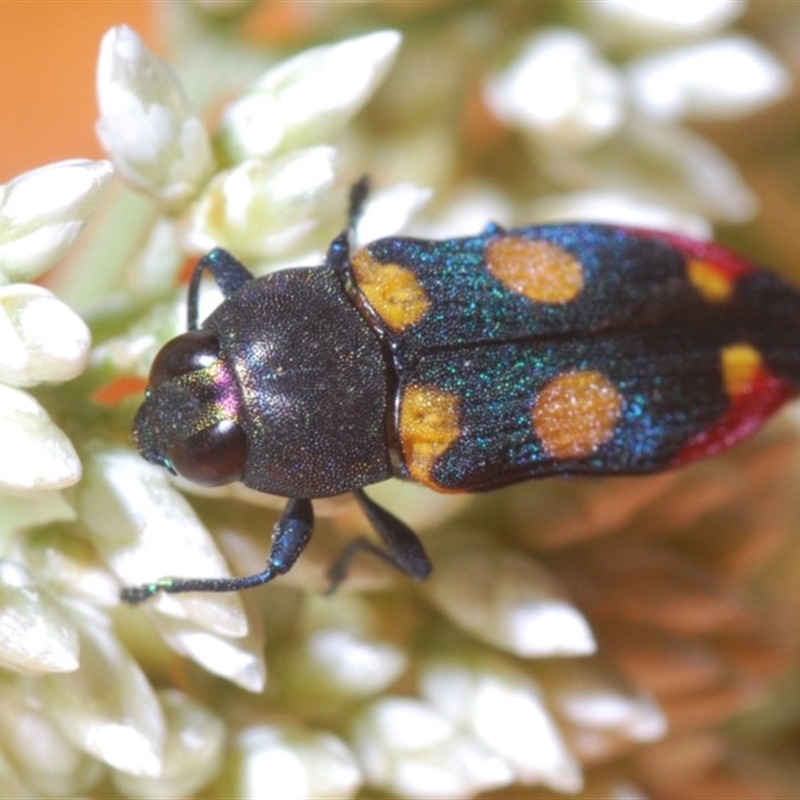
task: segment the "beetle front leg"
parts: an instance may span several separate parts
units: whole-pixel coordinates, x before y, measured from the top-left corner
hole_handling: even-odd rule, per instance
[[[163,578],[152,583],[122,589],[121,598],[131,604],[141,603],[160,591],[172,594],[193,591],[227,592],[240,590],[264,584],[290,570],[307,545],[313,532],[314,518],[311,499],[294,498],[289,500],[283,513],[273,530],[271,545],[266,567],[262,572],[247,576],[232,578]]]
[[[187,314],[187,330],[196,330],[198,326],[198,316],[199,290],[204,270],[210,271],[226,300],[246,283],[253,280],[254,276],[232,255],[227,251],[221,248],[215,248],[200,260],[195,267],[190,280],[188,291]]]

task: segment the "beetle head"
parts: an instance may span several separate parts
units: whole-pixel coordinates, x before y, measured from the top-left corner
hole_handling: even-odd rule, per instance
[[[180,335],[165,344],[153,361],[144,401],[134,420],[133,437],[139,451],[146,460],[160,465],[195,482],[207,485],[219,485],[239,480],[247,460],[247,439],[240,423],[240,394],[234,375],[220,352],[219,341],[214,331],[198,329]]]

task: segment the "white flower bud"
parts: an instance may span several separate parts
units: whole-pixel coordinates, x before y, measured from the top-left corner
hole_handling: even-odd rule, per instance
[[[232,783],[226,796],[265,800],[276,798],[283,800],[311,800],[316,797],[331,800],[343,800],[356,796],[361,785],[361,775],[354,757],[344,742],[336,736],[291,726],[276,726],[260,725],[245,729],[236,737],[230,779]]]
[[[623,96],[621,79],[615,70],[597,55],[591,43],[574,31],[557,29],[540,33],[529,40],[521,56],[502,74],[490,79],[486,88],[486,99],[489,106],[500,119],[534,133],[541,144],[558,149],[583,149],[603,140],[616,130],[623,117]]]
[[[0,381],[18,386],[31,386],[46,381],[60,382],[72,379],[82,372],[88,359],[91,340],[89,329],[80,317],[48,290],[31,284],[16,284],[0,288]]]
[[[739,222],[749,219],[757,210],[757,202],[731,162],[711,143],[687,129],[638,117],[630,119],[620,133],[589,151],[579,153],[561,152],[558,159],[539,152],[534,153],[543,169],[555,180],[570,185],[596,185],[617,193],[626,193],[650,202],[674,207],[682,211],[729,222]]]
[[[178,81],[168,66],[151,54],[134,31],[124,25],[110,29],[103,38],[97,68],[97,92],[100,115],[96,128],[98,137],[121,175],[135,187],[157,198],[169,212],[180,211],[197,193],[213,173],[215,166],[207,133],[201,120],[192,113]]]
[[[166,470],[147,463],[136,453],[126,450],[103,450],[93,454],[87,466],[87,473],[78,490],[79,513],[91,528],[96,546],[112,569],[127,586],[134,586],[169,576],[196,577],[229,577],[227,567],[210,535],[181,493],[172,487]],[[169,595],[159,592],[144,607],[180,619],[192,621],[205,630],[225,636],[244,636],[249,628],[237,593],[193,593]]]
[[[245,635],[228,636],[203,630],[199,624],[192,620],[182,620],[160,614],[155,616],[154,623],[165,642],[174,650],[184,656],[193,660],[209,672],[224,678],[250,692],[258,693],[263,691],[266,683],[266,665],[264,655],[264,642],[257,625]]]
[[[32,280],[58,262],[67,252],[85,225],[113,174],[111,162],[76,159],[59,162],[27,172],[0,187],[0,282],[19,282]]]
[[[221,764],[226,738],[225,726],[220,719],[194,701],[177,691],[171,690],[160,693],[160,699],[165,713],[167,728],[164,750],[163,768],[159,777],[137,776],[118,771],[113,774],[113,782],[124,796],[146,800],[166,800],[171,797],[178,800],[192,796],[214,778]]]
[[[574,659],[556,664],[550,663],[543,664],[540,671],[551,705],[574,729],[573,737],[584,759],[591,761],[604,758],[616,752],[620,741],[637,742],[650,742],[662,738],[667,732],[668,723],[655,701],[627,685],[616,675],[609,672],[593,660]]]
[[[747,6],[745,0],[588,0],[576,6],[576,10],[586,17],[586,22],[598,40],[611,45],[622,45],[642,48],[655,46],[668,42],[711,35],[725,27],[742,14]]]
[[[103,779],[104,767],[92,757],[71,743],[49,716],[49,710],[38,698],[41,681],[13,680],[6,676],[0,687],[0,736],[3,740],[4,772],[11,765],[15,774],[23,778],[35,791],[25,792],[10,792],[8,784],[3,780],[0,790],[3,797],[84,797]]]
[[[70,617],[59,604],[35,587],[27,572],[12,562],[0,562],[0,662],[5,668],[24,673],[70,672],[78,668],[78,637],[76,628]]]
[[[251,158],[262,158],[280,150],[301,148],[331,140],[368,100],[391,66],[401,41],[400,33],[385,30],[307,51],[267,71],[244,97],[228,106],[223,114],[218,137],[230,161],[236,162]]]
[[[410,218],[427,203],[433,193],[431,189],[403,183],[394,185],[370,195],[369,201],[357,226],[357,237],[360,242],[367,242],[383,237],[395,235],[404,228]]]
[[[370,705],[361,712],[355,721],[352,739],[367,780],[372,784],[384,788],[394,795],[423,800],[430,798],[470,798],[482,792],[510,784],[514,775],[503,760],[471,736],[465,733],[429,705],[417,700],[401,698],[386,698]]]
[[[463,536],[434,539],[430,548],[436,568],[426,587],[431,599],[449,618],[485,641],[522,657],[585,655],[595,652],[596,644],[586,619],[568,600],[565,593],[552,576],[526,554]]]
[[[0,384],[0,490],[19,494],[64,488],[77,483],[81,476],[81,464],[69,439],[51,420],[44,409],[35,399],[25,392]]]
[[[741,36],[732,36],[650,56],[632,63],[628,69],[634,98],[646,114],[670,120],[688,116],[698,119],[726,119],[751,113],[777,100],[790,90],[790,77],[770,53],[752,40]]]
[[[569,750],[539,686],[528,676],[494,658],[472,659],[435,659],[422,667],[420,675],[421,690],[424,697],[449,719],[463,730],[467,730],[511,767],[517,780],[527,784],[542,783],[557,791],[574,793],[582,788],[581,766]]]
[[[81,668],[73,673],[45,675],[42,701],[65,735],[76,745],[112,767],[138,775],[158,776],[163,768],[164,717],[156,696],[141,668],[121,644],[104,616],[87,606],[83,608],[85,615],[80,624],[80,644]]]
[[[220,246],[231,250],[244,260],[263,258],[284,247],[293,239],[308,231],[315,224],[310,214],[317,196],[333,183],[333,163],[335,152],[332,148],[319,146],[268,162],[250,160],[215,176],[196,205],[191,228],[186,235],[190,245],[200,251]]]
[[[654,204],[628,194],[597,191],[588,191],[544,197],[530,206],[529,218],[537,223],[556,223],[568,221],[588,221],[679,232],[696,239],[709,240],[713,235],[711,225],[699,215],[680,212],[668,207]]]

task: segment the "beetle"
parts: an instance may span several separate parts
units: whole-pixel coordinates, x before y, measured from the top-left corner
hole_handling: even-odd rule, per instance
[[[400,237],[378,239],[351,253],[350,242],[369,189],[365,178],[351,189],[348,225],[330,244],[323,266],[279,271],[257,279],[228,252],[215,248],[196,265],[188,287],[188,331],[167,342],[153,361],[144,401],[135,418],[133,436],[142,457],[201,484],[216,485],[239,480],[253,489],[290,498],[273,531],[267,566],[255,575],[231,578],[167,578],[123,590],[123,599],[136,604],[158,592],[229,591],[266,583],[291,568],[313,534],[313,499],[352,491],[384,546],[362,539],[352,542],[331,569],[332,587],[342,579],[351,558],[360,550],[372,551],[412,578],[425,579],[432,567],[415,532],[368,497],[364,487],[395,475],[443,492],[479,492],[546,475],[650,474],[717,454],[757,430],[800,386],[800,294],[782,280],[719,245],[664,232],[600,224],[560,224],[507,229],[490,222],[478,236],[437,241]],[[206,269],[214,276],[225,300],[198,325],[198,292]]]

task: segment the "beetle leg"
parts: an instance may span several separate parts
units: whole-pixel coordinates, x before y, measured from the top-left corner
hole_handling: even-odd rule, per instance
[[[365,537],[361,536],[345,545],[327,572],[329,583],[325,595],[333,595],[346,578],[352,561],[358,554],[365,552],[380,559],[395,569],[400,570],[404,575],[409,573],[391,556],[389,552]]]
[[[160,591],[171,593],[198,591],[226,592],[239,590],[264,584],[285,573],[292,567],[309,542],[313,530],[314,518],[312,500],[301,498],[291,498],[288,503],[280,519],[273,529],[271,545],[266,567],[262,572],[247,576],[231,578],[164,578],[149,584],[124,588],[121,595],[123,600],[131,604],[141,603]]]
[[[254,277],[233,255],[221,248],[215,248],[200,260],[195,267],[189,283],[187,308],[187,330],[196,330],[198,326],[198,313],[199,291],[201,281],[204,270],[210,271],[226,299]]]
[[[353,493],[367,518],[380,537],[386,549],[381,548],[363,537],[352,542],[341,553],[328,572],[330,583],[328,594],[332,593],[344,579],[353,557],[363,550],[380,558],[399,571],[418,581],[424,580],[431,572],[432,566],[421,542],[414,532],[403,522],[369,498],[360,488]]]

